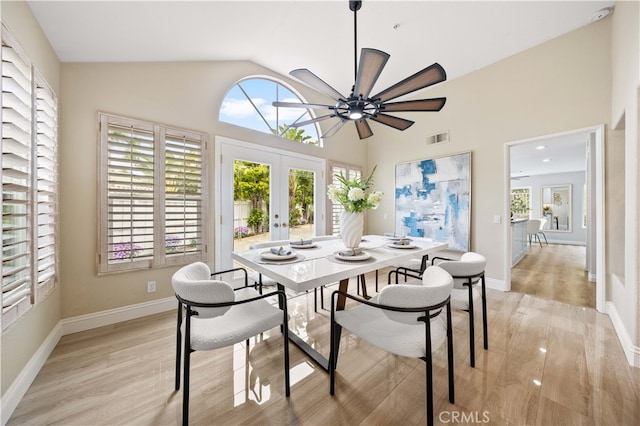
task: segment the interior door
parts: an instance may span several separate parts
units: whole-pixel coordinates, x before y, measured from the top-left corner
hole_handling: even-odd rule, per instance
[[[218,145],[220,154],[219,180],[220,196],[217,210],[220,218],[216,223],[217,246],[216,254],[217,264],[223,269],[232,267],[231,252],[246,249],[252,244],[266,241],[308,238],[317,235],[323,235],[325,230],[324,208],[325,190],[326,186],[324,177],[325,161],[321,159],[298,155],[258,145],[224,139]]]

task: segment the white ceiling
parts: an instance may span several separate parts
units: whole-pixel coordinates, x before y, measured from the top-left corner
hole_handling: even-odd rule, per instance
[[[524,143],[512,146],[510,150],[511,172],[511,177],[522,177],[545,174],[582,171],[586,171],[586,155],[589,133],[585,132],[547,138]],[[544,162],[545,158],[551,161]],[[543,149],[536,149],[543,146]]]
[[[349,95],[354,79],[354,62],[353,15],[346,0],[247,1],[243,0],[225,1],[29,1],[29,5],[61,61],[69,62],[192,61],[227,60],[249,60],[284,75],[295,68],[308,68],[344,95]],[[358,16],[358,48],[371,47],[385,51],[391,56],[374,89],[377,92],[437,61],[444,67],[450,80],[487,66],[500,60],[588,24],[595,12],[614,5],[614,1],[404,1],[364,0]],[[519,175],[540,173],[538,155],[550,156],[553,162],[545,164],[546,170],[561,167],[574,170],[580,157],[584,164],[584,146],[580,156],[576,155],[578,140],[548,143],[549,150],[524,155],[525,145],[512,149],[512,171]]]

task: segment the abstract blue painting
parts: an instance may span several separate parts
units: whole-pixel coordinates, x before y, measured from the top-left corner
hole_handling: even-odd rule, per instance
[[[396,165],[395,188],[395,232],[404,235],[429,238],[439,242],[447,242],[450,250],[465,252],[469,251],[470,245],[471,168],[471,152],[404,163]]]

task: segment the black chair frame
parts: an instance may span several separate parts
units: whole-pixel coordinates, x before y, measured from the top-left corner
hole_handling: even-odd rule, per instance
[[[483,315],[483,341],[484,349],[488,350],[487,310],[486,299],[486,294],[485,271],[474,275],[456,276],[452,275],[452,278],[457,279],[463,279],[467,280],[463,285],[468,288],[469,304],[468,315],[469,313],[469,328],[470,350],[470,363],[471,367],[475,367],[475,343],[474,320],[473,286],[473,281],[480,281],[481,283],[482,315]],[[457,259],[453,259],[441,257],[434,257],[432,260],[432,266],[436,260],[453,261]]]
[[[350,294],[338,291],[334,291],[332,295],[330,351],[329,367],[330,379],[330,394],[335,395],[335,375],[342,327],[335,321],[336,299],[340,295],[358,302],[380,309],[398,312],[413,313],[425,313],[416,319],[425,324],[425,348],[426,356],[419,358],[425,362],[426,374],[426,414],[428,426],[433,426],[433,395],[432,362],[431,335],[430,319],[439,315],[446,306],[446,317],[448,364],[449,402],[455,404],[454,373],[453,344],[450,297],[438,304],[425,307],[407,308],[378,304]]]
[[[283,311],[284,319],[288,318],[286,298],[284,291],[277,290],[268,294],[238,301],[219,303],[204,303],[192,301],[183,298],[176,294],[178,302],[177,325],[176,363],[175,378],[175,389],[177,392],[180,388],[180,367],[182,362],[184,379],[183,388],[183,411],[182,418],[183,426],[188,426],[189,402],[190,357],[189,355],[196,350],[191,349],[190,333],[191,329],[191,317],[199,314],[191,308],[195,307],[206,308],[220,308],[249,303],[272,296],[277,295],[279,300],[279,306]],[[283,319],[283,324],[281,328],[284,340],[285,393],[287,398],[290,396],[289,354],[288,342],[289,342],[287,321]],[[186,314],[185,319],[184,360],[182,360],[182,334],[181,327],[183,319],[183,307]],[[213,276],[240,269],[244,270],[245,274],[245,287],[248,287],[248,281],[245,268],[235,268],[230,270],[215,272],[210,275]],[[247,347],[250,341],[247,339]],[[233,290],[238,290],[244,287]]]
[[[392,275],[395,275],[395,284],[399,284],[398,277],[400,275],[404,275],[404,281],[406,282],[408,277],[421,278],[422,274],[426,268],[428,263],[429,257],[427,254],[422,257],[420,269],[415,269],[404,267],[398,267],[388,273],[388,279],[387,283],[391,285],[391,279]]]

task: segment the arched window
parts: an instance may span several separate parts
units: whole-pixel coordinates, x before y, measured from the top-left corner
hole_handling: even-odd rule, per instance
[[[284,138],[290,139],[313,145],[320,146],[320,138],[316,123],[300,127],[291,127],[292,124],[302,122],[314,118],[309,109],[297,108],[279,108],[272,106],[272,101],[297,102],[305,102],[299,96],[279,82],[261,77],[251,77],[236,83],[227,93],[222,103],[220,110],[219,120],[259,131],[278,135]]]

